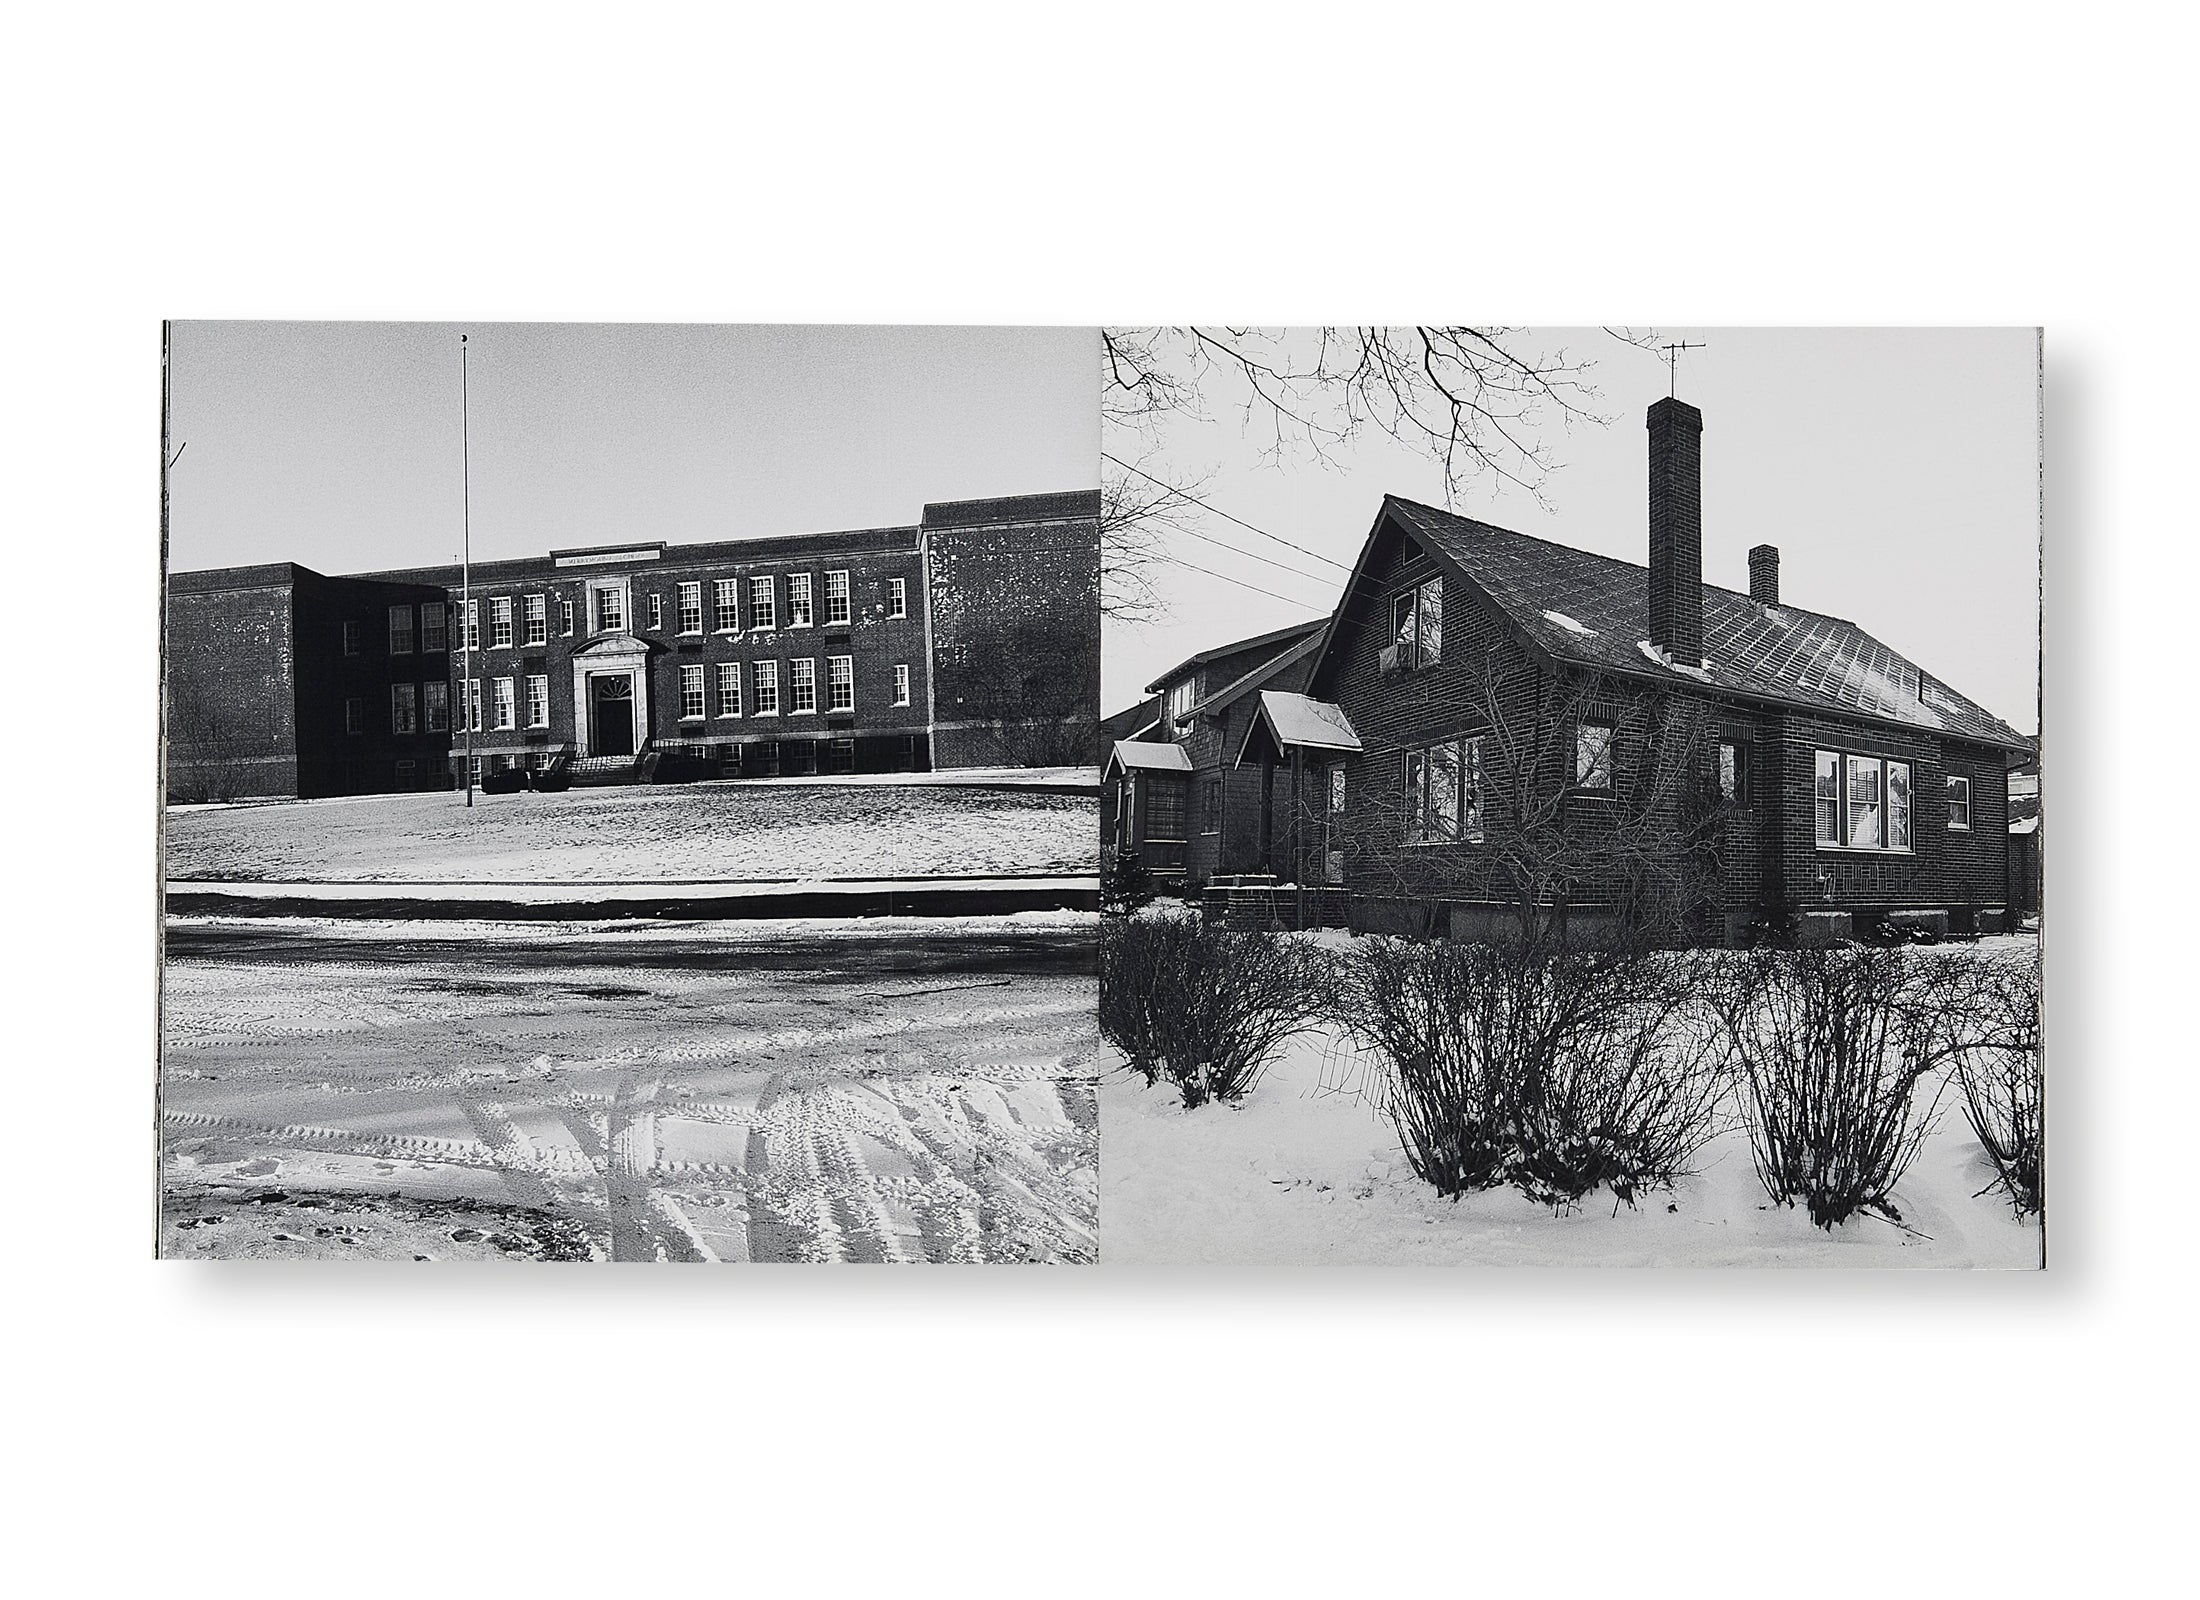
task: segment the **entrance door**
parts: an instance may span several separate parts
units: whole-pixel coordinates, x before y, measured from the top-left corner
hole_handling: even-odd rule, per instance
[[[634,705],[631,675],[619,673],[591,677],[592,721],[591,753],[602,756],[631,756],[635,750]]]

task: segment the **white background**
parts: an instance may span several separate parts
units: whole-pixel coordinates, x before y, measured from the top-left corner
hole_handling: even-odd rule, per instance
[[[1567,6],[1545,34],[1464,10],[1363,5],[1203,15],[1181,6],[832,8],[814,22],[658,8],[44,8],[10,26],[6,126],[11,331],[6,379],[9,1095],[11,1574],[26,1593],[572,1593],[680,1582],[771,1592],[2149,1594],[2176,1582],[2190,1508],[2193,1069],[2190,672],[2195,528],[2189,39],[2118,23],[2117,8],[1728,8]],[[994,321],[1405,320],[1475,316],[1529,323],[2046,323],[2049,541],[2046,647],[2056,1265],[2049,1274],[1966,1277],[616,1271],[200,1268],[152,1263],[157,342],[161,315]]]

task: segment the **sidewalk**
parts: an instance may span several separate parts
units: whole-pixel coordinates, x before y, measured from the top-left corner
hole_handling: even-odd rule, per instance
[[[900,916],[933,917],[992,916],[1027,911],[1098,909],[1097,877],[1042,875],[941,875],[908,878],[711,880],[680,882],[557,880],[500,882],[360,881],[318,883],[168,879],[165,910],[174,915],[412,919],[590,920],[644,917],[691,919]]]

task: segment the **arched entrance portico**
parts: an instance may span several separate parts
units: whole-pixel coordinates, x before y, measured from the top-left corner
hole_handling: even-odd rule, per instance
[[[573,700],[576,743],[582,756],[632,756],[646,747],[651,731],[647,643],[630,635],[612,635],[593,641],[575,652],[573,659]]]

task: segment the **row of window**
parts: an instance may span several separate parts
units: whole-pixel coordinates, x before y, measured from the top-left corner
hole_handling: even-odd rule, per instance
[[[1913,848],[1912,764],[1897,759],[1820,750],[1816,754],[1816,841],[1822,846],[1907,852]],[[1481,842],[1482,739],[1470,736],[1403,751],[1401,769],[1406,836],[1409,842]],[[1615,732],[1611,724],[1585,721],[1577,728],[1575,788],[1593,793],[1612,792]],[[1735,804],[1752,803],[1749,746],[1726,741],[1718,745],[1718,781],[1722,799]],[[1970,781],[1962,776],[1947,777],[1947,828],[1961,832],[1970,828]],[[1341,768],[1333,770],[1332,809],[1341,809]]]
[[[1912,771],[1908,761],[1820,749],[1815,754],[1816,844],[1825,847],[1906,851],[1912,850]],[[1946,828],[1951,831],[1969,831],[1971,824],[1971,784],[1967,776],[1945,776]]]
[[[742,664],[733,662],[715,664],[716,717],[767,716],[781,713],[780,662],[762,661],[751,664],[752,690],[745,713]],[[523,678],[490,678],[490,729],[545,728],[549,725],[548,676],[528,675]],[[441,681],[418,685],[405,683],[391,685],[391,732],[396,735],[448,731],[450,685]],[[814,713],[819,709],[817,663],[813,658],[788,662],[788,714]],[[855,710],[852,657],[826,657],[824,709],[830,714]],[[702,664],[681,667],[680,720],[706,719],[706,669]],[[466,682],[467,715],[474,731],[484,731],[481,678]],[[893,706],[910,704],[911,676],[908,664],[893,665]],[[354,698],[346,701],[346,733],[365,732],[365,700]],[[524,698],[525,723],[519,721],[521,694]]]
[[[483,614],[486,607],[486,649],[547,645],[554,599],[560,637],[575,634],[575,604],[570,597],[533,594],[462,601],[467,649],[484,649]],[[393,656],[446,651],[449,647],[448,617],[444,602],[388,607],[388,649]],[[589,585],[590,632],[624,632],[627,627],[625,583]],[[698,636],[706,630],[705,585],[700,581],[680,582],[670,600],[678,633]],[[713,632],[741,632],[740,580],[727,578],[710,583],[708,619]],[[813,573],[786,574],[786,627],[813,627],[817,612]],[[772,575],[749,578],[749,629],[772,630],[780,626],[777,581]],[[823,620],[825,626],[849,624],[852,612],[851,573],[843,570],[824,573]],[[907,617],[907,581],[900,576],[887,581],[886,617],[897,620]],[[667,595],[653,591],[644,597],[650,629],[666,626]],[[361,654],[364,628],[357,621],[342,623],[343,654]]]
[[[758,661],[749,665],[750,692],[744,705],[743,664],[736,662],[685,665],[681,668],[680,721],[702,720],[711,715],[722,718],[777,715],[782,710],[778,661]],[[815,659],[796,659],[788,662],[787,714],[815,713],[818,709],[818,683]],[[852,657],[826,657],[825,710],[831,714],[855,710]],[[910,704],[910,668],[904,663],[893,665],[893,706]],[[706,704],[707,690],[715,688],[716,708],[712,712]]]

